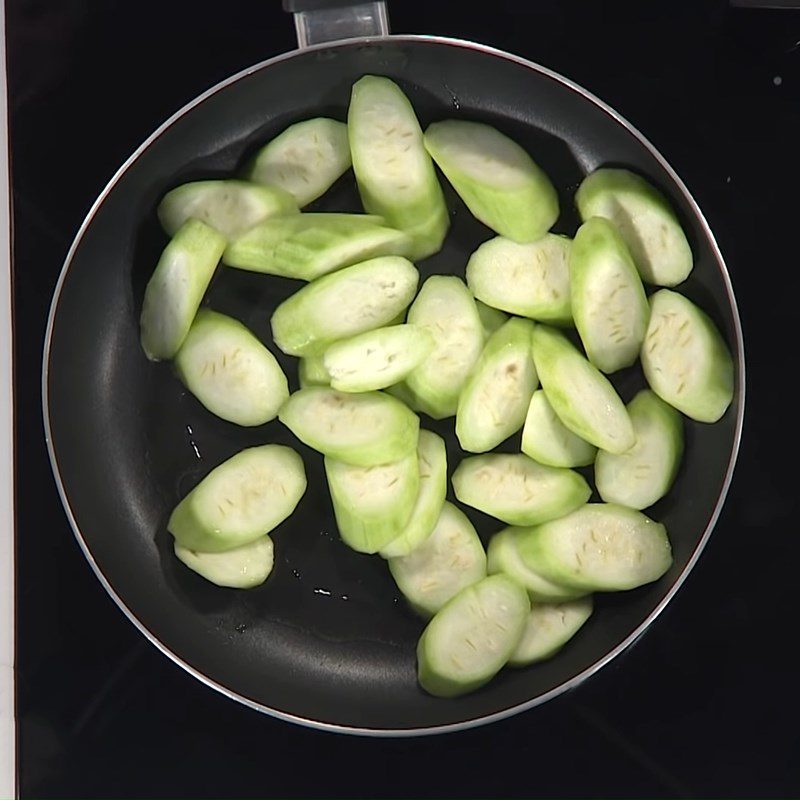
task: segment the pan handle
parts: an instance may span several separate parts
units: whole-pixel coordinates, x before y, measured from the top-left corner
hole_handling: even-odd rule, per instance
[[[298,45],[301,49],[313,44],[360,36],[385,36],[389,34],[388,14],[385,1],[345,0],[283,0],[283,8],[294,15]]]

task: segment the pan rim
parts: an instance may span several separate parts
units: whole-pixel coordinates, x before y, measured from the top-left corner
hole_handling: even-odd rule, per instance
[[[393,34],[385,36],[354,37],[285,52],[261,61],[227,77],[195,97],[161,123],[130,155],[117,170],[97,197],[84,218],[67,253],[54,289],[48,316],[43,351],[41,392],[44,429],[49,460],[60,499],[73,533],[85,557],[102,586],[127,618],[147,640],[174,663],[208,687],[249,708],[280,720],[327,732],[376,737],[399,738],[453,733],[501,721],[541,705],[577,687],[630,647],[651,625],[672,599],[691,573],[706,546],[721,513],[729,490],[741,442],[745,403],[745,358],[741,320],[729,273],[714,235],[699,206],[680,177],[652,143],[631,123],[610,106],[580,85],[552,70],[528,59],[492,46],[453,37],[421,34]],[[704,531],[686,565],[654,609],[624,640],[580,673],[539,696],[492,713],[460,721],[420,727],[398,728],[363,727],[313,719],[277,709],[251,699],[221,684],[198,670],[173,651],[140,621],[107,579],[83,537],[65,490],[54,446],[50,419],[49,382],[50,355],[56,315],[62,290],[76,252],[94,217],[120,179],[147,148],[177,121],[216,93],[256,72],[308,52],[390,42],[422,42],[469,49],[513,62],[553,80],[586,99],[618,123],[641,144],[668,174],[690,207],[709,243],[721,275],[732,314],[738,367],[736,416],[732,448],[721,490]]]

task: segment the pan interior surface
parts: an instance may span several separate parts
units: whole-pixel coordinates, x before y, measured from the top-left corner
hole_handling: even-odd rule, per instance
[[[125,609],[162,649],[211,685],[259,709],[312,724],[372,732],[427,732],[488,719],[539,701],[589,673],[635,633],[664,602],[692,564],[713,523],[729,479],[741,428],[742,394],[715,426],[686,422],[686,455],[671,493],[646,513],[667,525],[674,551],[674,567],[658,582],[635,591],[597,597],[595,613],[577,637],[556,658],[529,669],[505,670],[483,690],[456,700],[439,700],[419,690],[415,675],[415,644],[424,624],[405,605],[382,559],[352,552],[338,540],[320,455],[298,443],[277,420],[255,429],[242,429],[211,416],[181,385],[169,364],[148,364],[139,345],[138,318],[145,284],[166,241],[154,211],[167,190],[189,180],[233,175],[242,169],[257,148],[294,121],[322,115],[345,119],[351,84],[365,73],[388,75],[405,89],[424,125],[450,116],[489,122],[521,143],[550,176],[560,192],[561,215],[553,230],[573,236],[579,222],[571,199],[584,174],[602,165],[624,165],[646,176],[665,192],[676,208],[695,255],[695,270],[680,290],[703,307],[720,326],[742,372],[740,331],[723,264],[700,215],[662,160],[610,112],[551,74],[485,49],[415,37],[397,37],[307,50],[251,70],[191,107],[150,140],[118,178],[79,236],[54,305],[45,387],[51,451],[60,488],[76,531],[96,570]],[[294,514],[274,532],[275,570],[265,585],[248,592],[217,588],[189,571],[174,557],[165,522],[177,501],[215,466],[244,447],[267,442],[290,444],[304,457],[309,487]],[[268,319],[276,306],[300,286],[297,282],[220,268],[207,296],[206,305],[242,320],[277,354],[293,389],[297,388],[296,363],[272,346]],[[494,234],[474,220],[442,178],[453,224],[443,251],[419,264],[422,281],[432,273],[463,274],[469,252]],[[328,211],[361,211],[351,171],[310,209]],[[451,473],[460,458],[451,420],[437,423],[423,416],[422,424],[446,436]],[[626,402],[643,383],[637,367],[614,379]],[[469,509],[469,515],[485,542],[503,524]],[[518,435],[505,446],[518,450]]]

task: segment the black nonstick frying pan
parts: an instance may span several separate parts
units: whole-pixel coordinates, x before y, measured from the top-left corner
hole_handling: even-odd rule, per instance
[[[398,735],[434,733],[485,723],[531,708],[580,683],[631,644],[658,615],[692,569],[713,528],[728,489],[741,433],[744,404],[744,366],[741,330],[729,277],[711,231],[685,186],[659,153],[624,119],[586,91],[549,70],[509,54],[469,42],[430,37],[374,35],[312,45],[264,62],[225,80],[185,106],[143,143],[106,187],[87,216],[69,252],[53,299],[44,355],[43,396],[46,433],[56,481],[76,537],[97,576],[130,620],[163,652],[209,686],[253,708],[287,720],[345,732]],[[554,659],[524,670],[505,670],[481,691],[452,701],[429,697],[416,684],[414,647],[423,624],[403,603],[383,560],[349,551],[338,539],[319,454],[301,445],[277,420],[257,429],[243,429],[214,418],[179,384],[169,364],[149,364],[139,346],[138,319],[144,287],[166,241],[154,212],[165,191],[188,180],[234,175],[258,147],[292,122],[321,114],[345,119],[351,84],[366,72],[390,76],[406,90],[423,124],[453,116],[489,122],[519,141],[546,170],[561,193],[562,214],[554,230],[573,235],[578,225],[571,198],[583,175],[602,165],[624,165],[648,177],[672,200],[692,245],[696,266],[681,290],[707,311],[722,330],[736,362],[736,398],[721,421],[713,425],[686,422],[686,455],[674,488],[648,514],[666,524],[674,547],[674,567],[659,581],[636,591],[597,597],[596,612],[578,636]],[[295,514],[274,532],[277,565],[267,583],[253,591],[220,590],[178,563],[165,524],[173,505],[215,466],[245,446],[272,441],[297,447],[306,465],[309,487]],[[240,319],[268,344],[271,311],[296,288],[298,283],[230,269],[217,274],[205,302]],[[454,221],[443,251],[418,265],[422,275],[463,272],[468,254],[492,233],[474,220],[443,180]],[[302,43],[348,29],[348,3],[306,1],[307,15],[298,19]],[[361,210],[351,173],[314,205],[317,210]],[[446,435],[451,470],[460,458],[451,420],[437,423],[423,417],[423,425]],[[637,367],[614,379],[626,401],[644,382]],[[469,509],[469,515],[485,540],[502,525]],[[296,363],[274,350],[296,389]],[[362,4],[360,12],[379,10],[382,4]],[[375,24],[362,12],[359,25]]]

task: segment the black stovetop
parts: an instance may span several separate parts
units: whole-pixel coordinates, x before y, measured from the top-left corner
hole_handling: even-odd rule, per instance
[[[696,196],[727,259],[743,320],[748,371],[748,394],[743,443],[728,502],[701,561],[667,610],[637,645],[576,690],[526,714],[474,731],[418,740],[370,740],[305,730],[249,711],[204,687],[151,647],[114,606],[87,565],[62,512],[47,460],[41,422],[39,381],[43,336],[50,297],[66,251],[91,202],[122,161],[162,120],[202,90],[249,64],[294,47],[294,28],[277,2],[7,0],[10,127],[13,179],[17,450],[17,691],[19,784],[21,797],[371,797],[474,796],[627,797],[796,796],[800,790],[797,667],[789,646],[795,640],[800,539],[794,461],[796,451],[797,231],[800,172],[800,12],[731,10],[723,0],[686,0],[669,3],[494,0],[491,5],[397,0],[390,4],[393,31],[443,34],[482,41],[541,62],[585,86],[620,111],[659,148]]]

